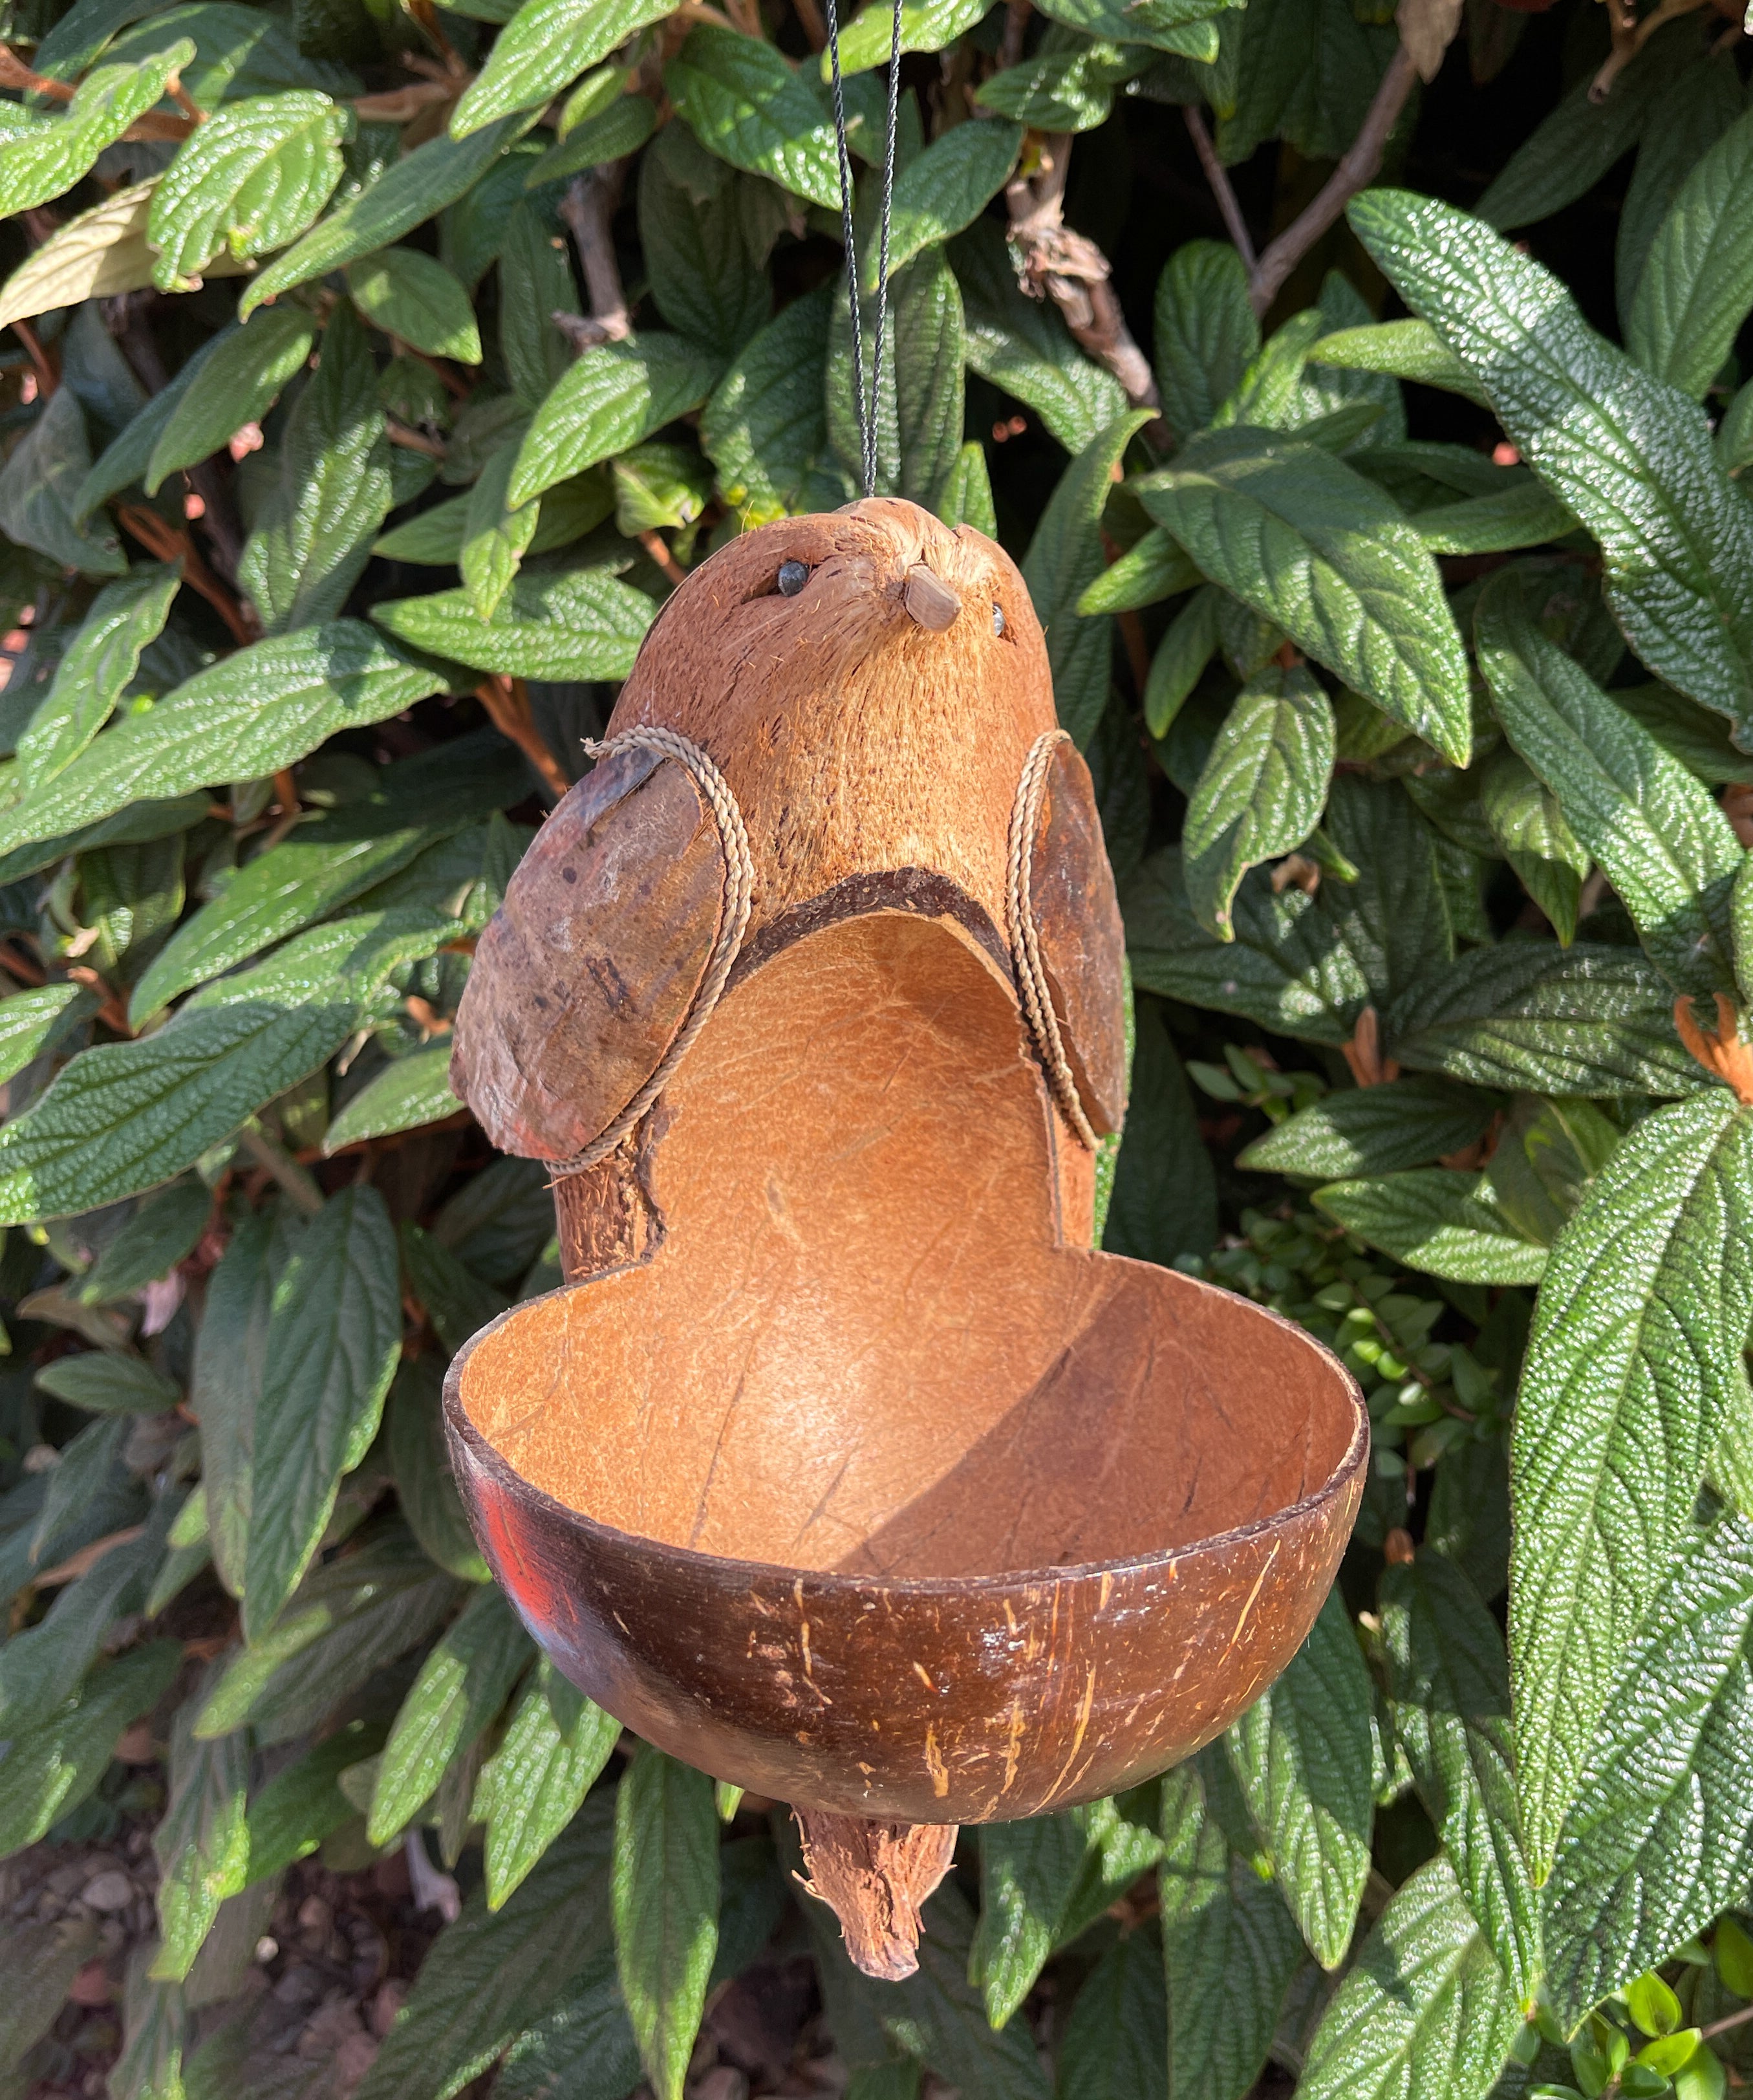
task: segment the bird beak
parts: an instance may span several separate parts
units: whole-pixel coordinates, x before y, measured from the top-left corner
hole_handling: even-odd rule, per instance
[[[915,563],[907,572],[903,593],[904,607],[913,620],[928,632],[944,632],[954,623],[960,610],[960,602],[955,592],[922,563]]]

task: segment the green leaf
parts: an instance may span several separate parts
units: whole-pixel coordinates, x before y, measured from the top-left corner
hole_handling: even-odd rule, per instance
[[[1124,554],[1109,566],[1083,593],[1076,608],[1080,615],[1086,616],[1140,608],[1201,585],[1200,572],[1164,527],[1152,527]]]
[[[233,434],[247,423],[260,421],[290,380],[304,368],[315,339],[313,315],[294,303],[271,308],[253,325],[223,337],[202,369],[200,386],[183,390],[154,444],[143,475],[147,493],[154,494],[170,474],[200,461],[227,445]]]
[[[1434,201],[1380,189],[1354,201],[1350,215],[1359,236],[1407,303],[1429,320],[1484,386],[1505,430],[1530,465],[1601,543],[1607,598],[1634,650],[1666,681],[1748,727],[1753,713],[1753,518],[1716,463],[1702,414],[1667,383],[1653,377],[1588,329],[1568,294],[1548,273],[1476,220]]]
[[[1306,652],[1462,765],[1470,754],[1471,725],[1465,654],[1434,561],[1413,526],[1385,494],[1347,465],[1306,439],[1236,428],[1196,439],[1174,465],[1134,484],[1151,516],[1167,527],[1209,577],[1282,629]]]
[[[1523,2021],[1513,1992],[1473,1920],[1447,1857],[1439,1854],[1408,1881],[1387,1906],[1316,2030],[1298,2087],[1299,2100],[1480,2100],[1491,2091]]]
[[[1326,1969],[1335,1968],[1346,1953],[1368,1872],[1372,1815],[1369,1679],[1346,1605],[1337,1590],[1328,1595],[1312,1631],[1282,1676],[1232,1727],[1225,1740],[1231,1763],[1279,1884],[1310,1950]]]
[[[481,339],[467,289],[442,263],[414,249],[389,245],[348,265],[346,276],[349,294],[363,315],[382,330],[429,354],[477,366],[482,360]]]
[[[150,282],[152,257],[144,234],[152,186],[149,182],[115,192],[106,201],[78,215],[56,231],[0,287],[0,324],[7,324],[94,298],[139,289]]]
[[[197,1736],[218,1736],[248,1720],[259,1743],[284,1741],[312,1729],[376,1673],[423,1641],[450,1616],[459,1600],[460,1585],[434,1568],[405,1533],[391,1530],[313,1569],[269,1634],[234,1656],[194,1724]]]
[[[256,1213],[245,1215],[210,1277],[195,1352],[189,1405],[200,1425],[204,1499],[214,1565],[226,1590],[236,1598],[242,1595],[251,1507],[254,1417],[266,1359],[267,1325],[274,1282],[284,1262],[286,1242],[294,1226],[286,1214]]]
[[[1414,521],[1419,535],[1433,554],[1473,555],[1531,547],[1565,537],[1576,530],[1575,519],[1537,480],[1527,476],[1497,492],[1418,512]]]
[[[1746,857],[1725,816],[1702,784],[1635,720],[1623,711],[1540,629],[1513,571],[1504,571],[1488,584],[1478,607],[1478,655],[1500,721],[1517,750],[1555,797],[1583,850],[1601,865],[1637,927],[1649,955],[1678,990],[1711,992],[1730,982],[1728,890]]]
[[[1317,681],[1302,667],[1287,672],[1274,668],[1259,674],[1237,695],[1189,801],[1181,844],[1189,895],[1200,922],[1222,940],[1234,939],[1231,915],[1235,893],[1247,869],[1292,851],[1313,830],[1324,805],[1335,754],[1335,724],[1331,702]]]
[[[927,504],[955,464],[964,435],[963,318],[958,284],[942,249],[936,247],[915,260],[892,283],[884,342],[883,395],[877,408],[876,488]],[[827,424],[842,460],[857,461],[861,454],[851,377],[849,312],[846,295],[839,293],[831,311],[830,354],[826,373]],[[874,345],[867,321],[865,355],[867,390]]]
[[[496,1717],[534,1651],[504,1594],[491,1584],[481,1586],[427,1657],[399,1709],[377,1769],[367,1827],[368,1840],[381,1847],[390,1842],[429,1800],[454,1758],[465,1753]]]
[[[246,1886],[279,1874],[287,1866],[315,1851],[324,1838],[359,1813],[336,1783],[340,1774],[371,1756],[381,1747],[384,1729],[356,1718],[347,1722],[266,1782],[249,1802],[246,1816],[247,1856]]]
[[[451,136],[460,139],[509,114],[543,105],[641,29],[667,12],[661,0],[525,0],[496,38],[487,63],[458,104],[451,120]]]
[[[1111,1201],[1098,1244],[1113,1253],[1171,1266],[1180,1255],[1209,1253],[1218,1237],[1217,1191],[1213,1162],[1200,1132],[1196,1110],[1159,1008],[1149,1003],[1139,1006],[1124,1139],[1115,1171]]]
[[[1610,1690],[1614,1667],[1658,1593],[1667,1558],[1680,1541],[1724,1417],[1753,1314],[1748,1233],[1753,1226],[1753,1123],[1724,1088],[1652,1114],[1629,1133],[1598,1172],[1548,1262],[1525,1361],[1510,1449],[1516,1520],[1509,1621],[1521,1817],[1535,1877],[1544,1880]]]
[[[81,404],[71,387],[61,387],[51,396],[7,458],[6,475],[0,481],[0,534],[20,546],[33,549],[59,567],[73,567],[93,575],[119,576],[127,573],[127,561],[106,518],[88,532],[78,521],[85,515],[79,505],[90,472],[89,448]]]
[[[1670,1957],[1723,1908],[1743,1903],[1752,1860],[1742,1807],[1749,1782],[1748,1665],[1753,1635],[1753,1526],[1729,1515],[1686,1540],[1666,1575],[1642,1629],[1623,1657],[1565,1828],[1544,1899],[1553,2010],[1568,2026],[1600,1999]]]
[[[114,1746],[130,1723],[153,1708],[174,1679],[182,1658],[175,1642],[156,1640],[90,1672],[71,1697],[12,1731],[0,1770],[0,1857],[7,1856],[40,1839],[58,1817],[72,1810],[95,1789],[108,1768]]]
[[[1389,1052],[1404,1066],[1438,1072],[1481,1086],[1564,1096],[1646,1093],[1665,1096],[1692,1092],[1703,1076],[1673,1033],[1671,987],[1636,949],[1579,943],[1568,949],[1531,939],[1469,951],[1449,969],[1432,972],[1394,1004],[1385,1016]]]
[[[534,164],[526,179],[531,188],[633,155],[651,138],[658,125],[658,111],[650,99],[634,91],[619,95],[609,106],[583,121]]]
[[[635,338],[604,343],[581,355],[544,399],[523,437],[506,496],[509,505],[519,506],[555,485],[634,445],[702,402],[716,381],[720,360],[680,338],[649,331]]]
[[[359,94],[359,80],[346,67],[306,56],[299,50],[289,26],[231,0],[185,0],[185,4],[161,10],[141,9],[142,17],[110,45],[110,57],[138,57],[187,35],[196,46],[196,57],[183,68],[183,84],[192,99],[205,110],[226,101],[290,87],[319,87],[338,97]]]
[[[984,218],[955,238],[949,249],[963,301],[966,360],[969,368],[1033,410],[1051,436],[1073,455],[1081,452],[1127,410],[1127,399],[1117,381],[1080,350],[1050,302],[1030,300],[1020,289],[1002,229]]]
[[[1652,244],[1627,317],[1626,347],[1643,366],[1694,398],[1701,397],[1722,367],[1753,299],[1753,268],[1748,262],[1749,239],[1753,239],[1753,127],[1744,115],[1714,143],[1688,175]]]
[[[901,170],[895,182],[888,255],[889,270],[896,272],[929,247],[944,241],[972,223],[1007,180],[1022,145],[1021,127],[1001,121],[962,123],[953,127]],[[879,254],[867,253],[864,263],[864,290],[874,293]]]
[[[719,1877],[717,1827],[711,1779],[647,1745],[636,1750],[616,1791],[613,1901],[618,1967],[622,1990],[645,2067],[658,2100],[679,2100],[700,2023],[718,1935]]]
[[[319,365],[292,410],[280,452],[280,481],[262,506],[239,565],[239,578],[271,633],[306,626],[337,615],[370,556],[371,545],[394,501],[390,448],[377,396],[377,369],[363,326],[346,303],[337,307],[324,333]]]
[[[1209,1752],[1165,1776],[1162,1809],[1165,1855],[1158,1875],[1167,2014],[1169,2092],[1196,2092],[1214,2100],[1244,2100],[1264,2066],[1287,1992],[1305,1956],[1302,1937],[1278,1887],[1233,1855],[1222,1822],[1213,1811],[1207,1786],[1223,1784],[1229,1776]],[[1211,2017],[1219,2004],[1224,2016]]]
[[[1094,130],[1109,119],[1117,86],[1144,69],[1145,53],[1110,42],[1067,38],[1073,48],[1056,50],[1045,45],[1037,54],[992,74],[978,90],[974,99],[980,108],[1034,129],[1076,133]]]
[[[108,1351],[93,1351],[59,1358],[38,1370],[35,1382],[40,1388],[70,1404],[94,1413],[158,1414],[178,1405],[183,1396],[181,1388],[143,1359]]]
[[[377,605],[372,616],[394,635],[413,646],[482,669],[548,680],[619,679],[627,676],[655,609],[651,600],[601,569],[519,575],[492,621],[482,622],[463,589]]]
[[[427,1312],[443,1347],[454,1355],[476,1330],[489,1323],[507,1308],[506,1296],[473,1273],[456,1254],[412,1220],[404,1220],[400,1238],[413,1295]]]
[[[1059,720],[1081,749],[1088,746],[1108,704],[1112,633],[1105,620],[1081,620],[1076,611],[1078,600],[1105,566],[1100,521],[1115,468],[1131,439],[1150,417],[1147,410],[1122,414],[1092,439],[1063,474],[1039,519],[1021,569],[1044,630]]]
[[[482,1767],[470,1813],[486,1825],[485,1864],[487,1899],[491,1909],[500,1909],[573,1819],[619,1739],[620,1724],[567,1682],[544,1656],[524,1685],[498,1749]]]
[[[1564,816],[1559,801],[1512,748],[1504,744],[1493,752],[1482,770],[1479,783],[1480,804],[1497,844],[1530,894],[1548,917],[1561,944],[1567,946],[1575,939],[1582,885],[1592,862]]]
[[[764,187],[744,179],[704,150],[684,125],[667,126],[640,167],[638,204],[641,245],[658,306],[666,320],[708,352],[747,351],[772,315],[772,293],[759,251],[769,235],[754,227],[751,206]],[[793,372],[794,391],[807,394],[813,375],[805,349],[805,366]],[[826,300],[811,299],[808,311],[826,315]],[[782,329],[787,315],[782,312],[769,333]],[[814,407],[821,415],[819,379]]]
[[[1686,179],[1698,162],[1743,112],[1746,104],[1738,73],[1718,58],[1696,52],[1694,61],[1671,77],[1652,105],[1621,211],[1615,245],[1614,291],[1623,333],[1650,249]]]
[[[426,141],[390,165],[377,179],[351,197],[251,280],[240,303],[239,316],[244,320],[263,300],[336,270],[391,244],[464,195],[518,135],[524,121],[513,116],[458,141],[444,134]]]
[[[245,1634],[251,1639],[269,1627],[311,1562],[333,1509],[340,1478],[359,1464],[376,1432],[402,1340],[396,1238],[381,1198],[369,1186],[355,1186],[331,1198],[291,1243],[271,1296],[264,1370],[254,1427],[251,1517],[244,1586]]]
[[[993,0],[902,0],[900,48],[902,53],[941,51],[954,43],[989,12]],[[877,0],[861,10],[839,29],[839,60],[843,74],[850,75],[888,64],[891,49],[892,10]],[[830,56],[825,50],[821,58],[821,75],[824,82],[830,77]]]
[[[430,1352],[420,1358],[404,1357],[397,1371],[387,1403],[385,1440],[399,1508],[426,1555],[447,1571],[467,1582],[486,1582],[491,1576],[471,1533],[451,1471],[443,1423],[442,1367]]]
[[[1429,322],[1415,318],[1340,329],[1318,339],[1307,353],[1310,362],[1357,372],[1385,374],[1460,394],[1483,405],[1491,405],[1478,382]]]
[[[1428,1167],[1376,1179],[1337,1181],[1314,1192],[1316,1206],[1368,1243],[1427,1273],[1459,1282],[1497,1284],[1531,1284],[1539,1281],[1546,1266],[1547,1250],[1517,1233],[1492,1201],[1488,1178],[1480,1174]]]
[[[1473,1912],[1521,2005],[1531,2004],[1542,1965],[1539,1917],[1519,1838],[1515,1798],[1508,1665],[1502,1635],[1466,1574],[1440,1553],[1423,1550],[1412,1563],[1390,1565],[1383,1572],[1381,1602],[1382,1648],[1397,1733],[1410,1762],[1417,1788]]]
[[[176,796],[216,781],[265,777],[302,759],[336,732],[385,720],[443,687],[443,677],[420,665],[362,623],[342,620],[255,642],[201,671],[140,713],[127,715],[95,741],[62,773],[0,817],[0,854],[35,840],[54,838],[148,798]]]
[[[505,492],[515,461],[519,433],[515,433],[490,458],[470,493],[458,560],[469,601],[478,620],[491,621],[504,601],[535,533],[540,520],[540,499],[513,510],[505,505]]]
[[[422,1126],[456,1115],[465,1105],[452,1092],[449,1082],[451,1043],[447,1035],[394,1061],[350,1100],[331,1123],[323,1141],[325,1152],[332,1154],[360,1140]]]
[[[1161,2037],[1166,2014],[1162,1962],[1154,1933],[1144,1930],[1121,1939],[1106,1952],[1080,1988],[1060,2042],[1057,2089],[1063,2100],[1162,2100],[1165,2094]]]
[[[95,994],[77,983],[61,982],[11,994],[0,1002],[0,1081],[10,1079],[42,1053],[55,1046],[94,1012],[99,1003]]]
[[[1147,732],[1155,739],[1165,737],[1185,703],[1191,697],[1218,650],[1224,595],[1215,585],[1205,585],[1170,621],[1152,660],[1144,693],[1144,719]]]
[[[1255,1138],[1236,1158],[1244,1168],[1325,1179],[1394,1174],[1461,1150],[1483,1136],[1496,1110],[1491,1097],[1430,1078],[1411,1078],[1331,1093]]]
[[[984,448],[976,441],[969,441],[961,448],[949,475],[936,492],[933,505],[942,521],[951,527],[966,523],[992,539],[997,539],[998,529],[992,488]]]
[[[248,1733],[240,1730],[217,1738],[196,1739],[191,1728],[201,1696],[198,1689],[178,1710],[172,1730],[169,1800],[153,1833],[153,1848],[161,1866],[157,1902],[161,1939],[148,1973],[156,1980],[181,1983],[187,1979],[224,1899],[245,1886],[250,1859],[245,1797],[250,1768]]]
[[[703,144],[733,165],[773,179],[783,188],[820,205],[836,209],[839,201],[839,172],[834,133],[815,95],[773,46],[712,23],[701,22],[691,29],[679,53],[663,67],[664,86],[672,104]]]
[[[623,2001],[612,1957],[603,1953],[584,1970],[575,1988],[556,2009],[517,2038],[504,2060],[493,2087],[499,2100],[625,2100],[640,2082],[640,2058]]]
[[[319,91],[297,90],[232,102],[211,112],[181,146],[154,191],[148,220],[148,239],[158,251],[152,280],[161,291],[183,290],[223,253],[239,261],[284,247],[306,229],[328,200],[343,174],[342,142],[350,129],[347,111]]]
[[[63,116],[7,139],[0,147],[0,215],[11,216],[45,204],[71,190],[93,167],[99,155],[163,98],[170,79],[194,56],[194,44],[185,38],[139,63],[99,66],[83,78]]]
[[[65,770],[104,726],[139,670],[141,653],[161,633],[183,576],[181,562],[145,567],[101,590],[61,660],[52,685],[33,712],[18,743],[16,779],[27,792]]]
[[[489,2067],[511,2041],[563,2004],[606,1948],[611,1927],[609,1893],[612,1811],[606,1793],[587,1806],[500,1912],[488,1912],[484,1889],[472,1893],[459,1920],[440,1935],[422,1963],[413,1991],[357,2093],[357,2100],[447,2100]]]
[[[1219,405],[1233,395],[1262,345],[1258,320],[1248,300],[1246,270],[1231,244],[1199,240],[1184,243],[1172,254],[1158,281],[1155,302],[1156,367],[1165,419],[1183,440],[1209,426]]]
[[[1244,160],[1266,139],[1280,136],[1305,157],[1337,159],[1347,149],[1360,126],[1396,40],[1390,24],[1363,20],[1349,0],[1257,0],[1242,15],[1232,108],[1222,113],[1216,140],[1220,157],[1227,166]]]

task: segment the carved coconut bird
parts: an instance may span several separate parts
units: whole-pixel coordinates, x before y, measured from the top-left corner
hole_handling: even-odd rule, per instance
[[[588,1695],[664,1751],[798,1811],[808,1871],[870,1974],[910,1973],[923,1899],[948,1865],[957,1824],[1056,1811],[1131,1785],[1190,1754],[1249,1705],[1303,1642],[1334,1575],[1360,1496],[1368,1429],[1357,1388],[1330,1356],[1290,1323],[1178,1273],[1091,1251],[1096,1143],[1121,1123],[1125,1085],[1122,934],[1088,770],[1056,724],[1043,635],[1018,569],[989,540],[900,501],[874,500],[748,532],[701,564],[661,609],[620,695],[598,763],[548,817],[482,940],[457,1020],[452,1082],[497,1145],[552,1164],[568,1286],[511,1309],[456,1357],[446,1391],[455,1468],[482,1546],[537,1640]]]

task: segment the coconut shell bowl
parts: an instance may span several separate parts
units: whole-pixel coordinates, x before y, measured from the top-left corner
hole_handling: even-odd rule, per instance
[[[661,610],[619,699],[597,765],[548,817],[482,940],[457,1021],[451,1081],[496,1145],[552,1166],[566,1286],[508,1311],[454,1359],[445,1397],[455,1472],[482,1546],[535,1639],[574,1682],[641,1737],[721,1780],[794,1805],[814,1891],[835,1905],[853,1957],[874,1974],[908,1973],[923,1900],[947,1865],[957,1824],[1037,1815],[1125,1789],[1187,1758],[1249,1706],[1295,1654],[1329,1589],[1356,1514],[1368,1446],[1361,1396],[1337,1361],[1292,1324],[1183,1274],[1091,1250],[1097,1147],[1122,1121],[1125,1077],[1122,935],[1088,769],[1057,727],[1043,636],[1018,570],[989,540],[880,498],[746,532],[696,569]]]

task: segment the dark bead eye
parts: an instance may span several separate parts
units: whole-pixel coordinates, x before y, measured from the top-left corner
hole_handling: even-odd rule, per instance
[[[995,601],[992,606],[993,629],[995,636],[1002,636],[1006,630],[1006,620],[1002,608]]]
[[[802,590],[808,580],[809,568],[804,562],[793,558],[782,562],[777,571],[777,587],[780,594],[788,597],[795,596]]]

